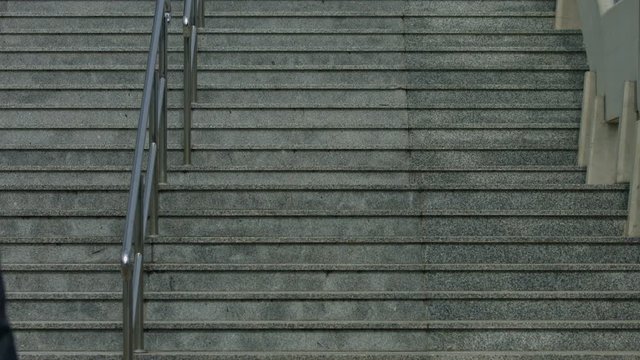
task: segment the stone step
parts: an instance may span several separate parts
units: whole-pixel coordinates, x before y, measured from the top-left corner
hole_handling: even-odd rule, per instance
[[[268,236],[282,237],[299,236],[312,233],[321,236],[507,236],[515,232],[525,236],[547,236],[552,234],[567,236],[604,236],[623,233],[627,210],[475,210],[287,210],[220,210],[198,209],[194,210],[162,210],[159,225],[159,233],[170,236]],[[60,236],[114,236],[123,232],[124,210],[101,209],[97,210],[52,210],[27,209],[23,210],[3,210],[0,214],[0,236],[9,237]]]
[[[235,70],[241,71],[254,70],[313,70],[317,71],[338,70],[475,70],[483,71],[490,70],[501,71],[505,70],[542,71],[562,70],[583,72],[588,70],[583,51],[571,51],[558,49],[526,48],[522,49],[510,48],[498,49],[487,47],[475,47],[462,50],[453,48],[434,48],[428,51],[401,52],[393,51],[372,51],[368,52],[348,51],[258,51],[259,49],[248,50],[200,49],[198,59],[200,72],[212,70],[226,71]],[[142,48],[106,48],[102,49],[91,47],[52,51],[43,47],[35,48],[10,48],[0,49],[0,58],[6,65],[3,70],[72,70],[144,70],[148,49]],[[178,72],[182,69],[183,57],[183,49],[169,48],[169,70]]]
[[[520,106],[540,106],[546,104],[550,107],[564,106],[581,102],[582,90],[400,90],[318,90],[314,89],[288,90],[219,90],[199,89],[198,94],[198,101],[202,104],[212,103],[216,106],[238,104],[242,107],[263,105],[270,108],[287,106],[316,108],[320,107],[375,108],[395,108],[405,106],[423,108],[452,104],[470,107],[477,105],[485,107],[493,106],[508,107],[511,103]],[[82,107],[94,105],[99,108],[108,107],[118,104],[120,106],[136,106],[141,102],[142,90],[47,90],[31,89],[29,90],[0,90],[0,101],[4,102],[4,107],[23,107],[29,104],[44,106],[73,108],[77,105]],[[183,98],[182,91],[169,89],[167,101],[173,107],[179,106]]]
[[[328,243],[332,239],[299,237],[287,239],[271,238],[178,238],[164,238],[147,244],[148,262],[159,263],[192,263],[223,264],[231,262],[235,264],[273,264],[278,262],[292,264],[409,264],[413,263],[436,264],[542,264],[563,263],[586,264],[634,264],[638,262],[637,241],[615,239],[608,241],[590,237],[570,237],[557,239],[558,243],[544,242],[534,237],[511,240],[507,238],[500,243],[488,242],[496,238],[452,238],[446,239],[434,238],[415,239],[409,238],[347,238]],[[122,237],[88,237],[64,238],[0,238],[3,249],[4,264],[29,264],[33,263],[50,264],[79,263],[84,264],[111,264],[119,256],[122,246]],[[439,242],[448,239],[449,243]],[[55,252],[50,251],[55,246]]]
[[[294,34],[307,35],[330,34],[343,36],[358,35],[474,35],[482,34],[487,35],[545,35],[549,34],[562,35],[581,35],[581,30],[555,30],[553,26],[536,28],[519,28],[491,27],[496,20],[513,25],[524,26],[517,20],[512,18],[498,17],[455,17],[445,18],[411,17],[405,17],[405,26],[403,27],[402,17],[393,18],[383,17],[361,17],[343,18],[309,17],[291,18],[287,19],[279,18],[280,26],[262,27],[257,27],[252,23],[243,26],[231,27],[210,26],[198,29],[198,34],[202,36],[231,35],[248,35],[252,34],[269,35],[283,35]],[[82,28],[66,28],[49,29],[38,26],[26,27],[24,22],[19,27],[3,29],[1,34],[8,35],[73,35],[98,36],[110,35],[145,36],[149,37],[151,33],[150,17],[143,20],[149,21],[149,26],[144,28],[124,27],[112,24],[100,27],[90,26]],[[437,28],[426,28],[419,26],[418,21],[431,21],[435,19],[442,21],[457,21],[461,19],[474,22],[478,25],[478,21],[484,21],[484,29],[472,28],[463,29],[452,27],[447,29]],[[352,27],[363,20],[388,20],[396,21],[390,27],[368,26]],[[169,23],[168,33],[171,38],[179,38],[183,37],[183,29],[180,24]],[[351,25],[343,28],[332,25],[321,27],[314,25],[314,20],[340,22]],[[239,18],[235,17],[221,17],[231,21],[245,20],[264,22],[266,18],[252,17]],[[131,21],[132,17],[114,17],[115,22],[121,19]],[[44,23],[40,18],[30,18],[39,25]],[[71,17],[70,20],[89,20],[93,18],[75,18]],[[300,27],[292,27],[296,19],[300,23]],[[59,21],[65,18],[47,18],[47,20]],[[530,17],[525,20],[541,21],[538,18]],[[178,41],[173,39],[169,41]]]
[[[324,321],[439,321],[536,320],[587,321],[628,320],[636,317],[639,305],[633,296],[638,293],[582,293],[577,296],[551,292],[499,293],[486,292],[476,293],[471,297],[450,292],[439,293],[417,292],[404,296],[393,293],[294,293],[197,293],[180,292],[176,293],[145,293],[147,321],[215,321],[219,322],[240,321]],[[63,297],[49,295],[54,293],[19,293],[9,294],[8,315],[14,322],[51,321],[120,321],[122,314],[121,293],[70,293]]]
[[[377,69],[349,70],[302,70],[257,69],[253,70],[202,70],[198,72],[199,88],[204,89],[338,89],[394,89],[501,89],[582,89],[582,71],[560,70],[464,70],[381,70]],[[137,90],[142,88],[144,80],[144,70],[94,69],[96,70],[26,70],[0,71],[0,88],[9,90],[48,89],[95,89],[112,90],[124,89]],[[169,89],[181,89],[183,76],[182,71],[170,71],[167,81]],[[517,62],[517,56],[512,61]]]
[[[288,31],[321,32],[369,32],[373,31],[386,32],[417,32],[434,31],[443,32],[443,28],[451,32],[494,32],[498,31],[511,32],[548,32],[553,31],[554,18],[550,16],[537,16],[507,17],[497,13],[478,16],[445,16],[413,15],[395,16],[323,16],[322,14],[282,18],[274,16],[270,17],[250,16],[207,16],[205,20],[207,27],[199,31],[203,33],[214,33],[243,31],[260,32]],[[81,17],[46,17],[12,16],[8,14],[3,18],[4,32],[47,31],[67,31],[98,30],[148,32],[152,25],[152,15],[135,17],[123,16]],[[176,22],[171,22],[170,27],[172,34],[180,30]],[[175,17],[182,9],[174,9]]]
[[[418,166],[445,167],[454,164],[460,167],[502,166],[575,166],[577,157],[575,147],[570,147],[542,149],[527,149],[514,147],[499,149],[479,149],[383,150],[372,149],[366,150],[346,150],[264,149],[208,150],[194,145],[193,162],[202,166],[247,166],[251,167],[280,166],[298,167],[311,166],[329,167],[333,166],[350,167],[372,166],[377,167]],[[25,165],[42,166],[103,166],[107,165],[130,166],[133,155],[133,145],[126,148],[94,147],[85,147],[81,149],[64,148],[60,149],[45,148],[39,149],[6,149],[0,152],[0,165],[5,166]],[[168,161],[170,165],[182,164],[182,149],[168,151]]]
[[[533,129],[362,129],[199,129],[192,130],[192,142],[202,147],[209,145],[217,149],[254,148],[317,148],[368,149],[373,143],[377,149],[391,149],[468,148],[472,149],[481,144],[486,148],[500,148],[512,146],[519,141],[521,147],[562,147],[568,144],[576,144],[578,140],[578,129],[551,125],[547,128]],[[132,129],[40,129],[20,129],[18,130],[5,130],[0,133],[0,140],[3,149],[20,148],[30,145],[34,148],[47,146],[60,147],[67,145],[71,147],[81,144],[96,146],[126,145],[135,143],[136,131]],[[168,130],[168,144],[174,148],[182,148],[182,129]]]
[[[434,15],[447,14],[481,16],[488,13],[497,13],[508,15],[534,13],[547,13],[555,11],[555,4],[551,1],[486,1],[481,4],[471,1],[456,1],[452,4],[445,2],[436,5],[414,0],[406,2],[399,2],[391,0],[373,1],[326,1],[319,3],[312,1],[259,1],[253,0],[236,4],[230,1],[207,1],[206,12],[207,16],[285,16],[289,14],[299,15],[316,14],[328,15],[339,14],[346,16],[353,14],[360,16],[399,16],[399,14],[430,14]],[[73,1],[44,1],[31,4],[24,4],[20,1],[11,0],[1,9],[3,13],[21,13],[35,16],[42,14],[49,16],[62,16],[67,15],[96,17],[108,14],[121,15],[136,15],[153,13],[154,4],[126,1],[94,1],[79,9]],[[172,1],[174,17],[181,16],[183,5],[182,1]]]
[[[488,184],[513,183],[544,184],[567,183],[579,184],[585,182],[585,172],[583,168],[554,166],[548,167],[527,167],[469,168],[465,169],[453,168],[425,168],[421,169],[403,168],[394,169],[381,167],[377,168],[311,167],[294,169],[287,167],[259,168],[244,168],[240,167],[218,168],[187,167],[173,166],[168,173],[168,183],[175,185],[224,185],[228,184],[245,185],[327,185],[332,184],[355,185],[408,185],[412,184],[423,185],[443,183]],[[19,184],[28,186],[39,185],[61,186],[66,185],[128,185],[132,174],[129,166],[107,166],[99,167],[77,166],[0,166],[0,186]]]
[[[222,108],[201,107],[193,112],[193,129],[241,129],[264,128],[278,129],[351,128],[369,129],[396,128],[438,128],[463,129],[482,128],[515,129],[536,128],[552,126],[563,127],[576,127],[580,120],[580,109],[501,109],[497,108],[461,109],[448,108],[431,109],[427,112],[420,109],[283,109]],[[130,107],[122,107],[110,109],[83,108],[57,109],[49,107],[39,108],[34,105],[30,108],[1,110],[3,115],[0,119],[0,129],[39,129],[43,128],[72,129],[108,129],[137,128],[140,112],[140,108]],[[174,129],[182,129],[182,109],[170,107],[168,111],[168,127]]]
[[[292,321],[274,322],[147,322],[146,345],[157,351],[169,351],[186,347],[195,351],[217,350],[222,351],[273,351],[276,343],[279,351],[408,351],[446,350],[453,346],[462,351],[514,351],[525,347],[530,350],[578,350],[639,351],[638,321],[500,321],[362,322],[337,321],[297,322]],[[21,322],[14,325],[19,346],[33,351],[52,350],[64,350],[71,338],[77,341],[79,350],[94,351],[98,348],[102,350],[117,350],[121,342],[120,324],[116,322]],[[488,343],[481,340],[487,337],[499,335],[506,341],[498,343]]]
[[[582,35],[574,32],[551,32],[541,34],[537,33],[531,34],[440,34],[436,36],[425,34],[304,34],[297,33],[287,34],[213,34],[205,33],[198,37],[199,46],[209,48],[247,50],[257,49],[301,51],[320,50],[375,51],[423,51],[435,47],[474,47],[479,43],[489,47],[525,49],[529,47],[568,49],[582,49]],[[54,51],[58,48],[74,49],[80,47],[108,48],[113,47],[149,47],[149,34],[69,34],[65,33],[31,34],[8,34],[0,33],[0,45],[4,47],[47,47]],[[180,47],[183,43],[183,39],[177,35],[169,37],[169,47]]]
[[[608,360],[632,360],[640,356],[640,352],[628,351],[513,351],[509,352],[481,351],[466,352],[452,351],[438,352],[434,351],[422,352],[372,352],[368,351],[348,352],[327,352],[323,351],[313,352],[279,352],[275,351],[253,352],[240,352],[236,351],[230,352],[159,352],[150,351],[136,355],[139,359],[183,360],[207,360],[213,358],[224,360],[272,360],[276,359],[287,360],[293,360],[302,359],[307,360],[350,359],[361,360],[365,359],[382,360],[417,360],[432,359],[436,360],[453,359],[460,360],[479,359],[483,360],[494,359],[502,360],[516,358],[526,360],[593,360],[597,359]],[[20,359],[31,360],[58,360],[62,358],[73,360],[118,360],[122,355],[117,352],[85,352],[81,353],[55,352],[42,353],[38,352],[28,352],[22,351]]]
[[[249,144],[198,144],[192,145],[192,149],[207,152],[218,151],[321,151],[329,155],[333,151],[367,151],[372,152],[379,151],[396,152],[400,151],[407,152],[443,152],[466,151],[470,153],[481,151],[524,151],[539,150],[566,151],[575,149],[574,145],[542,144],[511,144],[507,145],[497,144],[473,144],[469,145],[445,144],[427,145],[413,144],[398,146],[383,144],[372,144],[355,147],[338,144],[288,144],[284,145],[270,144],[259,145]],[[69,144],[0,144],[0,150],[15,151],[59,151],[82,152],[90,153],[92,151],[121,151],[134,150],[134,144],[84,144],[73,143]],[[168,143],[168,153],[173,153],[182,150],[182,145]],[[434,164],[420,162],[419,166],[433,166]],[[491,166],[497,164],[484,164],[476,166],[486,165]],[[301,166],[309,166],[308,163]],[[221,166],[228,166],[226,163]]]
[[[637,281],[638,266],[634,264],[438,264],[377,265],[288,264],[277,265],[263,264],[237,264],[233,265],[217,264],[148,264],[145,282],[147,291],[209,292],[213,289],[218,292],[271,292],[275,291],[296,292],[364,292],[465,291],[481,292],[492,291],[574,291],[585,292],[640,291]],[[84,292],[121,292],[122,278],[119,264],[3,264],[2,269],[6,287],[13,292],[52,292],[61,293]]]
[[[456,186],[446,185],[442,186],[354,185],[328,185],[270,186],[252,185],[241,187],[236,185],[224,186],[195,186],[190,184],[182,186],[162,186],[160,196],[160,208],[168,211],[179,210],[245,210],[337,210],[341,211],[392,210],[466,210],[473,211],[496,210],[564,210],[573,209],[606,210],[627,209],[627,186],[544,185],[510,186],[471,186],[464,184]],[[45,209],[49,211],[82,209],[125,208],[129,191],[127,185],[85,186],[65,186],[57,187],[37,185],[31,186],[0,186],[0,201],[5,204],[4,210]]]

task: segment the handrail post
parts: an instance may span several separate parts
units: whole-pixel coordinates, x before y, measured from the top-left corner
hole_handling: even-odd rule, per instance
[[[134,332],[133,336],[134,344],[134,351],[138,353],[144,351],[144,322],[143,301],[144,297],[143,293],[144,285],[142,276],[133,278],[133,283],[137,285],[137,292],[134,288],[131,295],[134,295],[138,298],[133,301],[136,305],[134,310],[135,318],[131,320],[135,323],[133,325]],[[134,265],[142,266],[142,264],[136,264],[141,260],[144,253],[144,242],[145,238],[143,222],[145,221],[144,216],[143,202],[144,196],[144,184],[141,178],[138,199],[140,206],[138,206],[136,218],[138,219],[134,249]],[[149,174],[146,174],[146,181],[153,181],[153,176]],[[153,218],[153,209],[151,217]]]
[[[161,116],[160,116],[158,128],[158,145],[159,149],[158,160],[158,183],[167,184],[167,150],[168,146],[167,141],[167,92],[166,81],[164,86],[158,91],[162,92]],[[168,33],[168,25],[171,19],[170,14],[171,13],[165,12],[164,17],[163,29],[161,33],[161,39],[159,49],[159,64],[160,78],[167,79],[168,59],[167,51]]]
[[[152,91],[152,97],[149,124],[149,132],[153,134],[153,136],[149,136],[149,149],[151,149],[151,144],[153,143],[158,144],[159,128],[159,119],[161,116],[157,105],[159,96],[158,94],[159,90],[158,86],[159,82],[159,73],[157,70],[153,73],[155,78]],[[146,180],[153,182],[152,188],[153,187],[150,207],[149,234],[153,236],[158,234],[158,190],[156,185],[157,181],[156,174],[151,173],[147,170],[146,174]],[[156,155],[155,162],[155,168],[154,172],[158,172],[159,162],[159,157]],[[147,168],[148,170],[151,166],[147,163]]]
[[[133,343],[132,324],[133,310],[131,306],[131,298],[132,276],[130,264],[125,264],[122,269],[123,275],[123,289],[122,287],[123,299],[123,360],[133,360]]]
[[[198,81],[197,77],[198,69],[198,27],[194,25],[192,29],[191,42],[190,46],[191,56],[191,65],[190,63],[191,71],[191,82],[192,86],[191,95],[191,99],[192,103],[197,102],[198,96],[198,90],[197,85]]]
[[[123,302],[123,360],[133,360],[134,352],[144,352],[144,244],[146,235],[158,235],[159,183],[160,178],[166,181],[167,119],[166,81],[167,67],[167,43],[168,39],[167,24],[170,20],[170,0],[156,0],[156,7],[154,18],[150,49],[148,54],[141,108],[139,117],[126,218],[121,261],[123,280],[122,298]],[[143,176],[144,151],[147,137],[149,146],[149,158],[146,171]]]
[[[198,69],[198,41],[197,36],[199,32],[197,29],[203,29],[205,24],[204,7],[205,0],[193,0],[197,2],[196,3],[194,21],[195,30],[193,36],[195,37],[194,42],[194,52],[192,61],[193,63],[193,71],[192,75],[193,79],[193,101],[197,102],[198,96],[197,92],[198,76],[197,77]]]
[[[183,32],[184,40],[184,54],[183,77],[183,137],[184,157],[183,161],[185,165],[191,165],[191,123],[192,121],[191,116],[192,108],[191,91],[192,87],[191,80],[192,82],[191,67],[191,56],[190,47],[192,27],[189,21],[185,21]]]

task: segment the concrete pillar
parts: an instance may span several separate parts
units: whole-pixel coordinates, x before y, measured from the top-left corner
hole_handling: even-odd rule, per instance
[[[617,169],[616,182],[621,183],[625,183],[630,182],[634,165],[637,139],[636,131],[638,116],[636,102],[636,83],[632,81],[626,81],[624,85],[623,106],[622,113],[619,122],[618,133]]]
[[[634,161],[630,183],[628,207],[628,217],[625,229],[625,236],[634,237],[640,237],[640,154],[634,151],[633,157]],[[636,126],[636,139],[640,139],[640,126]]]
[[[590,131],[592,126],[591,121],[593,118],[593,110],[596,94],[596,73],[591,71],[586,71],[584,78],[584,86],[581,119],[579,137],[578,165],[584,167],[588,165],[589,146],[591,135]]]
[[[577,0],[557,0],[556,6],[555,21],[555,29],[562,30],[577,30],[581,29],[581,24]]]
[[[613,125],[605,121],[605,102],[604,96],[597,96],[595,100],[591,130],[590,140],[589,159],[587,169],[587,184],[614,184],[616,180],[617,135],[617,125]]]

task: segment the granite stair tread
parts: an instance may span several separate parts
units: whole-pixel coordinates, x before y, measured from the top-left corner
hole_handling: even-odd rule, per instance
[[[628,190],[628,184],[598,185],[576,184],[406,184],[370,185],[346,184],[339,184],[323,185],[319,184],[283,185],[237,185],[233,184],[225,185],[177,185],[167,184],[161,186],[161,190],[174,191],[239,190],[255,191],[266,190],[280,190],[303,191],[324,190],[331,191],[352,190],[357,191],[382,190],[415,191],[426,190],[442,191],[457,190],[484,190],[492,191],[504,190],[559,191],[603,190],[607,191]],[[99,185],[19,185],[0,185],[0,191],[14,191],[19,190],[34,191],[129,191],[129,185],[125,184]]]
[[[551,271],[560,272],[636,272],[640,271],[640,264],[632,263],[597,264],[590,263],[580,264],[496,264],[489,263],[477,264],[210,264],[154,263],[145,265],[145,270],[155,272],[249,272],[263,271],[268,272],[324,272],[328,271],[341,272],[477,272],[547,272]],[[108,272],[119,271],[121,265],[114,263],[112,264],[3,264],[1,268],[5,271],[14,272],[29,272],[38,271],[61,272]]]
[[[439,70],[497,70],[501,71],[516,70],[529,70],[533,71],[550,70],[584,71],[588,69],[584,64],[519,64],[494,66],[480,65],[453,66],[433,65],[420,66],[408,64],[369,65],[347,64],[330,64],[318,65],[314,64],[298,65],[283,64],[279,65],[255,64],[257,65],[228,64],[230,65],[199,65],[199,72],[214,71],[247,71],[251,70],[262,71],[347,71],[351,70],[358,71],[379,71],[383,70],[396,71],[413,70],[417,71],[422,70],[426,71]],[[0,69],[0,73],[12,71],[31,71],[35,72],[46,71],[137,71],[144,72],[144,66],[138,65],[85,64],[76,66],[72,65],[58,64],[35,65],[11,64]],[[175,71],[182,71],[182,66],[170,65],[168,70]],[[90,53],[101,53],[101,51],[86,50]],[[41,52],[48,52],[45,48]],[[134,51],[126,51],[130,54]],[[73,51],[79,53],[84,51]]]
[[[234,28],[206,28],[199,31],[200,35],[233,34],[338,34],[342,35],[375,34],[435,34],[439,35],[454,34],[478,34],[478,32],[461,29],[438,30],[418,29],[411,29],[355,28],[317,28],[313,29],[277,28],[242,29]],[[79,29],[75,28],[57,29],[56,30],[35,28],[28,29],[22,28],[17,29],[4,29],[0,30],[0,35],[5,34],[41,34],[52,35],[75,34],[82,35],[105,34],[150,35],[151,31],[149,29],[105,28],[85,28]],[[581,34],[580,30],[529,29],[517,30],[506,30],[483,30],[481,34],[512,34],[516,35],[531,34],[557,34],[572,35]],[[174,28],[169,31],[169,35],[182,35],[178,28]]]
[[[640,298],[640,291],[350,291],[341,291],[337,292],[325,291],[318,291],[314,292],[306,291],[232,292],[173,291],[168,292],[146,292],[144,297],[148,300],[245,300],[384,300],[391,299],[414,300],[455,299],[548,299],[557,300],[566,299],[573,300],[578,299],[585,300],[618,299],[636,300]],[[116,292],[14,292],[7,295],[8,300],[121,300],[121,294]]]
[[[240,84],[235,86],[223,84],[225,85],[205,84],[199,85],[199,89],[206,90],[231,90],[240,91],[244,90],[248,91],[271,90],[298,90],[302,91],[309,90],[395,90],[399,89],[416,90],[536,90],[540,91],[549,90],[574,90],[579,88],[575,86],[559,85],[552,84],[548,85],[515,84],[499,85],[490,84],[486,85],[457,86],[434,84],[423,85],[377,84],[303,84],[292,83],[288,84],[258,84],[254,85]],[[61,91],[86,90],[98,91],[103,90],[142,90],[142,85],[126,84],[86,84],[79,84],[62,85],[52,84],[38,85],[16,84],[6,84],[0,85],[0,90],[42,91],[49,90]],[[169,90],[183,90],[183,86],[169,86]]]
[[[596,321],[561,321],[557,320],[539,321],[525,321],[386,321],[301,321],[297,322],[287,321],[206,322],[173,322],[149,321],[145,323],[145,328],[151,330],[167,330],[171,329],[188,330],[319,330],[327,329],[340,330],[424,330],[449,329],[459,330],[488,329],[501,330],[512,329],[540,330],[544,329],[581,330],[636,330],[640,329],[640,320]],[[28,322],[13,322],[13,327],[18,330],[25,329],[67,330],[72,329],[92,330],[101,329],[122,329],[121,322],[100,321]]]
[[[279,244],[405,244],[534,244],[619,244],[631,246],[638,245],[640,239],[634,238],[598,236],[567,236],[561,237],[539,236],[524,236],[520,237],[508,236],[460,236],[440,237],[436,236],[424,237],[395,236],[379,237],[201,237],[180,237],[163,236],[149,239],[149,244]],[[5,244],[120,244],[122,239],[118,236],[90,236],[26,237],[6,237],[0,237],[0,243]]]
[[[634,359],[640,357],[639,253],[640,240],[621,237],[626,220],[628,184],[585,185],[586,169],[575,165],[584,72],[588,67],[580,30],[553,31],[555,0],[403,0],[245,0],[206,0],[206,26],[199,30],[199,101],[193,105],[193,166],[182,165],[182,1],[174,1],[169,40],[169,183],[161,185],[160,235],[145,240],[146,352],[135,357],[148,360],[349,359]],[[120,251],[123,222],[153,7],[148,1],[7,1],[0,6],[0,129],[0,239],[10,315],[23,360],[120,360],[122,344]]]
[[[572,209],[560,210],[431,210],[298,210],[244,209],[240,210],[234,209],[182,209],[180,210],[160,210],[160,216],[167,217],[194,217],[198,218],[211,217],[289,217],[293,218],[300,217],[427,217],[433,218],[438,217],[534,217],[540,218],[549,217],[555,218],[568,217],[623,217],[627,215],[627,210],[576,210]],[[125,209],[90,209],[22,209],[0,210],[0,217],[47,217],[51,218],[98,217],[123,217],[127,214]]]
[[[459,359],[496,359],[500,360],[513,359],[533,360],[546,359],[554,360],[559,359],[573,360],[618,359],[635,359],[640,356],[640,352],[632,351],[504,351],[500,352],[492,351],[473,352],[455,351],[435,351],[413,352],[402,351],[384,352],[339,352],[335,351],[281,352],[276,351],[266,352],[213,352],[209,351],[191,352],[152,352],[136,355],[142,359],[183,360],[207,360],[213,357],[226,360],[284,360],[294,359],[309,360],[331,359],[380,360],[390,360]],[[112,352],[54,352],[50,353],[32,352],[24,352],[21,357],[27,360],[116,360],[120,359],[120,354]]]
[[[542,165],[502,166],[454,167],[412,166],[413,167],[392,166],[386,167],[364,166],[357,167],[325,166],[302,166],[298,167],[282,166],[272,166],[268,167],[262,166],[251,167],[239,165],[235,166],[208,166],[186,165],[176,165],[169,167],[168,171],[173,172],[192,171],[196,172],[237,171],[243,172],[248,171],[325,171],[343,171],[347,172],[370,171],[489,171],[587,171],[584,167],[568,165],[546,166]],[[21,171],[48,172],[57,171],[68,172],[79,171],[118,171],[130,172],[132,167],[121,165],[89,165],[85,166],[79,165],[0,165],[0,171],[4,172]]]

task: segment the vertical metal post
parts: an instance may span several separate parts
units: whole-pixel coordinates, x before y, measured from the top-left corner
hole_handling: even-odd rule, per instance
[[[197,81],[198,65],[198,33],[197,26],[194,25],[192,29],[191,42],[191,52],[192,50],[191,57],[191,84],[192,82],[191,99],[192,103],[197,101],[198,96],[197,87],[198,79]]]
[[[122,288],[123,296],[123,360],[133,360],[133,351],[132,317],[133,317],[131,303],[132,298],[131,295],[132,275],[131,266],[125,266],[123,269],[123,290]]]
[[[158,127],[158,145],[159,149],[158,158],[158,183],[167,183],[167,99],[167,92],[166,81],[164,86],[158,90],[162,92],[163,101],[161,105],[161,114]],[[170,19],[170,13],[165,13],[164,21],[162,29],[159,53],[159,65],[160,77],[166,79],[167,77],[167,68],[168,60],[167,53],[168,31],[168,26]]]
[[[149,131],[155,136],[150,136],[150,140],[149,144],[153,143],[158,144],[159,122],[159,118],[161,115],[158,110],[158,106],[157,105],[159,96],[158,95],[159,73],[156,69],[155,74],[155,78],[152,91],[153,95],[152,96],[149,124]],[[147,171],[146,176],[147,181],[151,181],[155,184],[152,185],[153,188],[150,203],[149,235],[153,236],[158,234],[158,201],[157,186],[154,185],[157,183],[157,177]],[[155,161],[155,172],[158,172],[159,162],[159,156],[156,156]],[[150,169],[150,164],[147,164],[147,169]],[[144,202],[140,199],[142,204]]]
[[[205,25],[205,9],[204,0],[197,0],[197,13],[196,28],[203,29]],[[197,88],[198,78],[197,80],[198,62],[197,58],[198,52],[198,48],[197,39],[196,39],[194,59],[194,73],[195,71],[194,78],[194,100],[197,101]]]
[[[137,284],[137,289],[133,290],[131,295],[136,294],[138,298],[136,304],[134,324],[134,330],[133,339],[135,352],[139,352],[144,351],[144,323],[143,300],[144,299],[143,292],[144,285],[142,280],[143,276],[133,279],[133,284]],[[141,174],[138,202],[139,205],[137,209],[136,234],[134,246],[134,268],[137,266],[142,266],[137,263],[142,260],[142,254],[144,254],[144,237],[145,237],[143,224],[144,220],[144,189],[144,184],[143,177]],[[147,173],[146,180],[148,181],[152,181],[152,179]],[[153,220],[153,206],[151,210]],[[131,303],[134,303],[133,298]]]
[[[151,91],[151,95],[150,108],[148,114],[147,124],[148,132],[148,144],[155,142],[157,143],[157,128],[156,121],[157,97],[158,70],[154,71],[154,78]]]
[[[187,25],[184,30],[184,62],[183,73],[184,77],[183,84],[183,100],[184,98],[183,107],[183,129],[184,165],[191,165],[191,109],[191,91],[192,87],[191,82],[191,55],[190,51],[191,33],[192,25]]]

